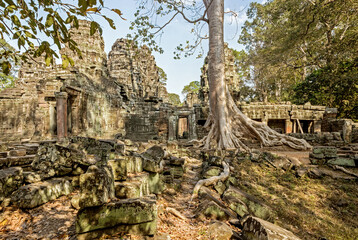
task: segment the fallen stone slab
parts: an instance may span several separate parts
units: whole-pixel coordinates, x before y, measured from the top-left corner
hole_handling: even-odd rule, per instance
[[[32,168],[40,173],[41,177],[44,179],[62,176],[70,174],[79,165],[88,166],[97,162],[93,159],[88,159],[81,151],[65,147],[60,145],[54,144],[47,144],[40,145],[37,156],[32,163]]]
[[[141,156],[143,160],[143,169],[146,171],[150,172],[154,172],[159,173],[163,171],[163,163],[164,165],[163,159],[165,155],[165,151],[159,146],[154,146],[150,148],[145,152],[143,154],[142,152]]]
[[[262,203],[258,200],[252,196],[245,192],[239,189],[238,189],[231,186],[224,192],[223,196],[223,200],[229,204],[230,208],[234,211],[240,216],[242,217],[248,213],[252,214],[254,216],[265,219],[269,219],[273,218],[273,212],[270,207]]]
[[[278,226],[266,221],[259,218],[254,217],[250,217],[246,219],[246,220],[243,224],[243,233],[244,239],[251,240],[259,240],[257,239],[264,240],[301,240],[291,232]]]
[[[11,202],[15,205],[21,208],[34,208],[50,201],[56,199],[61,196],[70,194],[72,192],[72,188],[71,183],[67,180],[60,178],[55,178],[57,179],[52,179],[44,182],[40,182],[27,185],[21,187],[17,190],[11,195]]]
[[[118,235],[118,233],[122,233],[134,235],[139,236],[151,236],[155,234],[156,233],[157,225],[157,220],[138,224],[130,225],[123,224],[110,228],[102,229],[89,232],[85,233],[78,234],[77,237],[78,240],[85,240],[102,239],[103,235],[107,237],[113,235]]]
[[[85,174],[80,175],[79,181],[80,191],[80,196],[79,205],[81,208],[98,206],[106,203],[115,196],[113,174],[112,170],[110,166],[101,166],[91,165]]]
[[[126,180],[127,176],[127,161],[126,163],[125,159],[116,159],[114,160],[109,160],[108,163],[111,167],[113,172],[114,180]]]
[[[337,158],[331,159],[327,161],[327,164],[343,166],[350,167],[357,167],[356,163],[358,163],[358,161],[356,161],[352,158],[339,158],[341,157]]]
[[[14,156],[17,157],[21,156],[25,156],[27,153],[25,149],[18,149],[14,150],[11,150],[9,153],[10,156]]]
[[[8,157],[7,160],[7,164],[6,164],[8,167],[13,166],[19,166],[28,165],[32,164],[32,163],[35,159],[36,155],[28,155],[24,156],[16,156]]]
[[[231,217],[228,211],[220,206],[216,203],[213,201],[207,200],[203,200],[199,205],[197,210],[196,211],[196,216],[203,219],[208,218],[216,220],[221,220],[221,221],[230,219]]]
[[[139,198],[133,199],[117,200],[98,207],[82,208],[77,214],[76,229],[77,233],[83,233],[101,229],[111,228],[120,225],[132,225],[151,222],[156,221],[157,217],[157,210],[156,201],[148,198]]]
[[[18,189],[22,184],[23,182],[23,171],[21,167],[14,167],[6,169],[0,170],[0,201],[2,201],[7,197],[11,195],[11,193]]]
[[[211,239],[230,240],[233,234],[233,232],[230,227],[226,224],[222,222],[217,221],[209,225],[209,227],[207,231],[209,236],[210,236],[210,240]]]
[[[223,171],[223,169],[219,167],[213,166],[212,166],[208,168],[203,175],[203,178],[207,179],[212,177],[215,176],[219,176]]]
[[[149,189],[150,193],[159,194],[165,189],[165,188],[162,175],[158,173],[149,173],[149,179],[148,183],[149,185]]]
[[[24,178],[24,182],[27,183],[34,183],[42,181],[42,180],[41,176],[37,173],[28,171],[24,171],[23,174]]]
[[[127,168],[127,173],[139,173],[143,171],[143,159],[137,154],[133,154],[129,156],[124,156],[125,162],[126,160]]]
[[[185,159],[183,158],[179,158],[174,156],[170,156],[168,160],[166,161],[168,165],[181,166],[183,166],[185,163]]]

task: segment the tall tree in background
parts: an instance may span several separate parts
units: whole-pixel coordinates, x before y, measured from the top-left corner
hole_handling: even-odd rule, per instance
[[[289,96],[293,96],[291,87],[303,81],[309,74],[318,69],[328,67],[332,69],[338,69],[341,62],[354,60],[358,53],[358,2],[354,0],[272,0],[264,4],[252,3],[248,12],[249,21],[245,23],[239,42],[246,45],[249,56],[250,64],[254,70],[252,77],[258,89],[262,85],[269,91],[261,96],[261,100],[290,100]]]
[[[182,93],[185,97],[186,99],[187,94],[191,93],[194,94],[198,94],[200,89],[200,82],[198,81],[193,81],[191,82],[183,88]]]
[[[169,103],[173,104],[175,106],[181,106],[182,104],[180,100],[180,98],[178,94],[172,93],[168,93]]]
[[[137,32],[140,34],[143,40],[155,47],[155,34],[159,32],[178,15],[179,15],[189,22],[198,25],[200,21],[208,24],[209,51],[208,55],[209,61],[208,73],[209,83],[209,91],[210,113],[205,126],[209,129],[209,133],[201,142],[205,148],[229,149],[238,148],[242,150],[249,150],[242,140],[246,138],[254,138],[260,141],[263,146],[272,146],[285,144],[298,149],[308,149],[310,146],[307,142],[277,133],[266,125],[252,120],[245,116],[237,107],[232,98],[225,82],[224,34],[224,0],[203,0],[201,5],[195,1],[157,0],[155,1],[149,1],[149,13],[147,9],[148,1],[142,1],[140,8],[144,13],[138,12],[134,25],[138,26]],[[168,16],[168,22],[161,26],[157,26],[154,22],[149,21],[149,16],[152,12],[157,16]],[[186,11],[192,10],[197,15],[201,11],[200,16],[195,19],[187,18]],[[189,45],[183,49],[192,49]],[[138,41],[138,35],[134,40]],[[201,42],[200,38],[196,42]]]

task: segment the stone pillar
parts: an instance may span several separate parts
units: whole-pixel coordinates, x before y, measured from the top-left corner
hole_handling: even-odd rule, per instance
[[[175,116],[170,116],[168,122],[168,126],[169,130],[168,131],[168,141],[172,141],[177,140],[177,119],[179,119]]]
[[[316,133],[321,132],[321,125],[322,121],[320,120],[314,120],[313,125],[314,129],[314,133]]]
[[[56,99],[57,117],[57,138],[60,140],[67,137],[67,102],[68,94],[65,92],[56,92],[55,95]]]
[[[267,112],[263,112],[263,114],[261,118],[261,122],[266,124],[267,126],[268,124],[268,117],[266,113]]]
[[[56,112],[54,104],[50,104],[49,109],[50,126],[50,133],[51,137],[52,137],[56,135],[56,126],[57,128],[56,123],[57,119],[56,118]]]
[[[290,119],[286,119],[285,122],[285,133],[292,133],[292,123]]]

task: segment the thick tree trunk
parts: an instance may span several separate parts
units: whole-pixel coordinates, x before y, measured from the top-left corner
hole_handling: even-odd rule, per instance
[[[224,137],[231,132],[231,125],[229,119],[229,114],[227,110],[227,101],[225,91],[226,87],[225,80],[225,65],[223,32],[224,16],[224,0],[212,0],[212,1],[208,10],[209,28],[209,66],[208,70],[209,82],[209,98],[211,113],[214,120],[212,124],[216,125],[215,130],[216,132],[211,133],[217,135],[218,147],[227,146],[234,147],[227,137]]]
[[[242,150],[249,151],[248,147],[241,140],[245,138],[253,138],[259,140],[262,146],[273,146],[285,144],[297,149],[306,149],[311,147],[306,141],[297,139],[284,135],[280,134],[273,130],[263,123],[256,122],[245,116],[237,107],[232,98],[225,82],[225,74],[224,37],[224,0],[203,0],[207,8],[208,6],[207,14],[209,22],[209,65],[208,69],[209,87],[209,92],[210,114],[205,126],[210,129],[208,135],[201,141],[206,148],[229,149],[238,148]]]

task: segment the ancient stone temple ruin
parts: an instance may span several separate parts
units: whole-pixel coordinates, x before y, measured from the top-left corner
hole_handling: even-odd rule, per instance
[[[296,161],[278,157],[266,152],[245,154],[230,150],[222,157],[211,151],[193,149],[191,140],[203,138],[208,132],[203,128],[209,112],[207,67],[203,67],[200,94],[187,96],[187,106],[177,107],[168,103],[168,94],[164,85],[160,80],[155,60],[147,47],[137,47],[127,40],[118,38],[107,57],[102,37],[97,33],[91,36],[89,21],[79,21],[79,28],[70,30],[82,53],[81,59],[66,47],[60,52],[74,58],[75,66],[64,69],[60,65],[46,66],[41,58],[33,59],[22,66],[19,72],[19,79],[14,88],[9,88],[0,92],[0,209],[11,207],[4,212],[17,219],[13,209],[22,209],[31,216],[30,223],[36,222],[39,211],[56,230],[48,234],[40,225],[37,233],[32,231],[36,224],[24,223],[18,232],[7,231],[4,239],[27,239],[29,232],[39,238],[57,238],[97,239],[119,233],[150,236],[156,235],[159,216],[164,211],[172,213],[188,224],[193,224],[170,206],[164,209],[162,193],[185,210],[197,205],[196,217],[202,216],[222,220],[235,218],[246,235],[262,234],[263,239],[298,239],[292,233],[266,221],[277,218],[272,209],[239,188],[240,177],[253,175],[250,169],[247,174],[238,173],[243,167],[266,160],[270,162],[269,166],[286,171],[294,167],[298,175],[313,173],[309,168],[301,167]],[[288,102],[279,104],[257,103],[246,104],[236,101],[239,108],[252,119],[266,123],[277,131],[305,139],[315,146],[309,157],[312,164],[358,167],[358,127],[350,120],[336,118],[336,109],[330,109],[323,106],[295,105]],[[226,157],[232,162],[241,163],[222,181],[218,181],[210,191],[206,186],[201,194],[208,197],[209,192],[215,192],[215,197],[192,204],[193,189],[200,179],[224,176],[229,169]],[[235,70],[234,57],[230,51],[225,49],[226,80],[234,98],[238,100],[240,83]],[[222,227],[224,223],[212,223],[213,232]],[[61,218],[52,215],[56,210],[60,212]],[[237,221],[248,215],[252,215],[243,222]],[[59,222],[70,225],[56,228]],[[0,231],[4,222],[0,217]],[[180,192],[182,198],[173,196]]]

